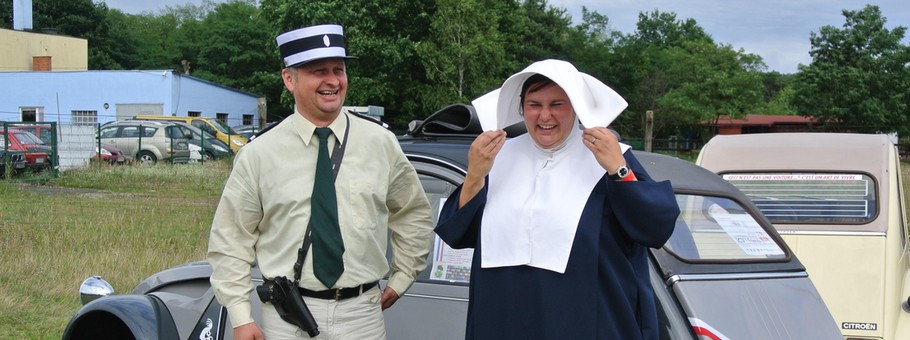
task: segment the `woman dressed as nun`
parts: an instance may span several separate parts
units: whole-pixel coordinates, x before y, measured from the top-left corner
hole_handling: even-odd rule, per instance
[[[654,182],[637,160],[607,127],[625,109],[627,102],[599,80],[578,71],[571,63],[557,60],[545,60],[534,63],[506,80],[502,87],[473,102],[479,113],[497,124],[476,138],[470,147],[466,180],[445,204],[435,231],[452,248],[474,248],[466,339],[658,339],[656,308],[648,273],[647,247],[660,248],[671,236],[679,210],[669,181]],[[523,120],[529,133],[507,140],[502,128]]]

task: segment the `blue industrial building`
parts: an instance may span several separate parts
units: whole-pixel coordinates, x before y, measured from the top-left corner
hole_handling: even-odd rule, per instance
[[[260,112],[265,112],[264,101],[256,95],[169,70],[103,70],[99,71],[43,72],[0,72],[0,121],[17,122],[56,122],[63,125],[95,125],[139,115],[195,116],[219,119],[230,126],[260,124]]]

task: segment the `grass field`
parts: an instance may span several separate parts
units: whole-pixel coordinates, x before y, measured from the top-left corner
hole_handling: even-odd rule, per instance
[[[99,275],[110,282],[118,293],[129,292],[139,282],[157,271],[204,257],[211,220],[229,170],[227,160],[196,165],[158,165],[154,167],[110,166],[64,172],[59,178],[41,186],[5,180],[0,181],[0,333],[0,339],[59,339],[68,321],[81,305],[78,299],[78,286],[88,276]]]
[[[0,179],[0,317],[0,339],[59,339],[69,319],[80,307],[77,289],[82,280],[92,275],[100,275],[110,282],[118,293],[126,293],[147,276],[169,267],[204,258],[211,220],[230,168],[228,160],[197,165],[160,165],[152,167],[108,166],[65,172],[44,186]],[[903,177],[910,180],[910,163],[903,163],[902,168]]]

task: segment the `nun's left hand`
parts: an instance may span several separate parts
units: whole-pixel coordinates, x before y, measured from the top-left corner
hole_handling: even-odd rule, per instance
[[[627,164],[621,150],[617,136],[606,127],[594,127],[585,129],[582,136],[584,145],[592,152],[600,165],[610,174],[614,174],[618,167]]]

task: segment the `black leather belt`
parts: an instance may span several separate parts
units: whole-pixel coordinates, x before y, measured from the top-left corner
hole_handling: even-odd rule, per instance
[[[341,288],[318,291],[309,290],[301,287],[299,290],[302,296],[328,300],[341,300],[356,297],[378,285],[378,281],[374,282],[368,283],[359,286],[346,288]]]

